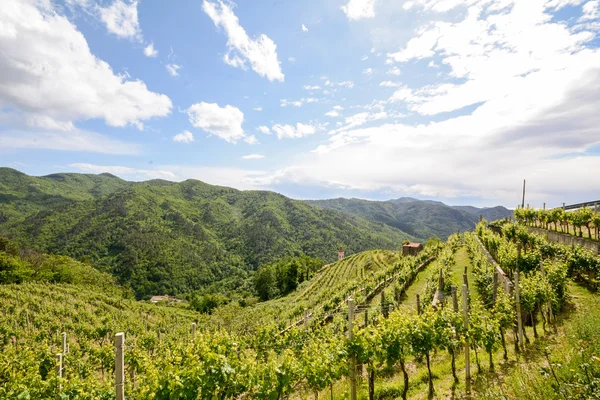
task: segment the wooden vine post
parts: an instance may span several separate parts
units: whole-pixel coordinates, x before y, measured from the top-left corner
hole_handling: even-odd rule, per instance
[[[356,400],[356,361],[354,356],[350,358],[350,400]],[[352,341],[353,337],[353,329],[354,307],[354,301],[351,297],[348,300],[348,340]]]
[[[305,328],[307,327],[308,323],[308,309],[306,308],[304,309],[303,320],[303,324]]]
[[[67,336],[66,332],[62,332],[62,353],[63,355],[67,353]]]
[[[195,344],[196,338],[196,331],[197,325],[194,321],[192,324],[192,339]]]
[[[115,335],[115,380],[116,400],[125,400],[124,391],[125,368],[124,367],[124,346],[125,340],[124,333],[120,332]]]
[[[451,286],[451,292],[453,304],[453,310],[454,312],[458,312],[459,311],[457,295],[457,287],[455,286]]]
[[[56,367],[57,375],[59,379],[62,378],[63,374],[63,355],[62,353],[58,353],[57,355],[56,353],[56,363],[57,363]],[[59,382],[58,388],[59,392],[62,391],[62,383]]]
[[[420,297],[417,293],[416,297],[417,307],[417,311],[418,315],[421,315],[421,310]]]
[[[497,296],[498,286],[499,276],[497,271],[494,271],[493,278],[493,301],[492,305],[495,305],[497,300]]]
[[[554,317],[552,307],[552,299],[548,297],[548,305],[547,303],[548,310],[548,314],[550,325],[551,323],[553,327],[556,332],[556,325],[554,322]],[[546,278],[545,268],[544,267],[543,262],[544,261],[540,260],[540,267],[541,273],[543,278]]]
[[[517,269],[514,274],[515,296],[516,309],[517,317],[517,329],[518,333],[519,341],[521,348],[524,348],[523,330],[521,310],[520,299],[519,276],[519,270]]]
[[[470,350],[469,341],[466,337],[464,351],[465,349],[465,384],[466,392],[470,394]],[[463,305],[464,325],[465,331],[468,331],[469,327],[468,308],[468,288],[466,284],[463,284],[462,289],[462,301]]]

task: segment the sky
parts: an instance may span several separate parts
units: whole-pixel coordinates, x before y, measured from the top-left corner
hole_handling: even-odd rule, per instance
[[[267,189],[298,199],[349,197],[382,200],[406,196],[438,200],[454,205],[493,206],[499,204],[512,208],[520,203],[523,179],[527,179],[527,203],[537,207],[596,200],[600,193],[600,0],[196,0],[161,1],[157,0],[2,0],[0,7],[0,165],[41,176],[55,172],[110,173],[128,180],[168,179],[175,182],[190,179],[241,189]]]

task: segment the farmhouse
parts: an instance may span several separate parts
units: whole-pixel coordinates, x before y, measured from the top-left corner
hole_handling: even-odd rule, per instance
[[[415,243],[417,242],[413,243],[408,243],[403,245],[403,255],[411,255],[415,256],[416,255],[423,249],[423,245],[420,243]]]

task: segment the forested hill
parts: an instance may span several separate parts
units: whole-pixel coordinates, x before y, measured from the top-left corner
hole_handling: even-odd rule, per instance
[[[44,177],[31,177],[9,168],[0,168],[0,234],[14,238],[22,246],[50,253],[67,255],[91,263],[101,270],[112,273],[122,283],[129,283],[138,297],[160,294],[177,294],[213,285],[221,290],[240,286],[252,270],[265,263],[272,262],[284,256],[303,253],[330,262],[337,258],[337,249],[342,245],[348,254],[374,248],[397,249],[410,235],[389,226],[332,210],[325,210],[267,191],[243,191],[210,185],[193,180],[178,183],[156,180],[138,183],[127,182],[111,175],[55,174]]]
[[[434,235],[445,240],[450,235],[458,230],[462,232],[474,228],[481,214],[486,219],[494,220],[506,217],[513,213],[509,210],[500,206],[492,208],[479,208],[468,206],[463,207],[459,206],[455,207],[448,206],[440,202],[414,199],[408,197],[386,201],[371,201],[359,199],[350,199],[340,198],[336,199],[307,201],[307,203],[326,209],[337,210],[351,215],[365,218],[374,222],[378,222],[403,231],[423,240]]]

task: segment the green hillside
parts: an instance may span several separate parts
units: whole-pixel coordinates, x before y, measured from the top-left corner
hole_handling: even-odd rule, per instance
[[[408,198],[403,198],[386,202],[338,198],[339,199],[308,201],[308,203],[322,208],[340,211],[355,216],[365,218],[371,221],[381,223],[400,230],[422,240],[435,236],[445,239],[459,230],[463,232],[474,228],[480,216],[458,210],[438,202],[424,201]]]
[[[260,191],[241,191],[190,180],[180,183],[157,180],[139,183],[126,182],[109,175],[57,174],[36,178],[5,168],[0,170],[0,234],[15,238],[21,246],[55,254],[69,255],[79,260],[84,260],[117,277],[119,282],[130,284],[139,298],[159,294],[178,294],[212,286],[222,291],[237,288],[246,282],[250,272],[259,266],[289,255],[305,254],[330,262],[337,258],[337,250],[341,245],[350,254],[374,248],[397,249],[410,235],[389,226],[330,210],[323,210],[272,192]]]

